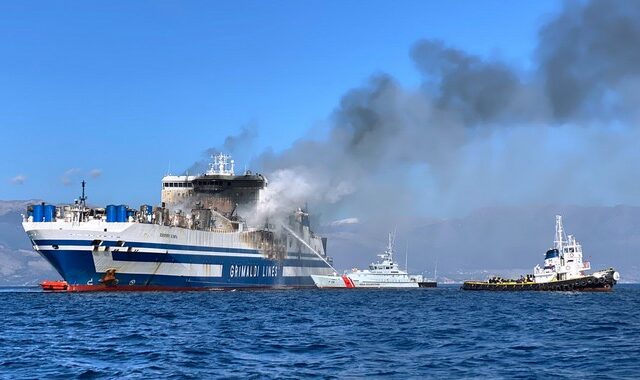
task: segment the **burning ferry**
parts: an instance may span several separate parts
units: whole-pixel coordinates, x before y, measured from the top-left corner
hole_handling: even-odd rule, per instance
[[[581,246],[573,235],[566,235],[562,223],[562,216],[556,215],[556,228],[554,246],[545,253],[544,266],[537,265],[534,269],[534,273],[523,276],[519,279],[506,279],[494,277],[486,281],[465,281],[461,289],[468,290],[487,290],[514,291],[527,290],[550,291],[610,291],[620,278],[619,273],[612,268],[597,271],[591,274],[586,274],[591,268],[590,262],[584,260]]]
[[[29,206],[22,224],[35,250],[55,268],[65,281],[59,288],[70,291],[167,290],[186,290],[314,287],[311,275],[333,274],[330,257],[326,255],[326,239],[312,233],[308,211],[300,209],[290,215],[286,223],[274,225],[264,221],[250,225],[247,220],[256,214],[261,193],[269,183],[265,176],[247,171],[241,175],[235,175],[234,162],[229,155],[219,154],[214,156],[208,171],[200,175],[166,176],[162,179],[161,204],[157,206],[143,205],[136,209],[123,205],[108,205],[103,208],[87,207],[84,181],[80,199],[69,205],[36,204]]]

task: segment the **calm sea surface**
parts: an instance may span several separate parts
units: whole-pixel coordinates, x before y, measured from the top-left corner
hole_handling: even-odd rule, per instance
[[[462,292],[455,286],[407,291],[256,291],[177,293],[51,294],[4,288],[0,295],[0,378],[104,378],[119,377],[142,378],[297,378],[311,376],[325,378],[367,377],[386,378],[640,378],[640,285],[620,285],[611,293],[502,293]]]

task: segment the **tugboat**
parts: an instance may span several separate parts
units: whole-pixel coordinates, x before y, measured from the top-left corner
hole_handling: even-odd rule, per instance
[[[563,227],[561,215],[556,215],[556,228],[554,244],[554,248],[548,250],[545,255],[544,267],[537,265],[534,269],[534,273],[523,276],[519,279],[505,279],[498,277],[493,277],[486,281],[466,281],[462,286],[462,290],[518,291],[532,290],[537,291],[610,291],[620,278],[619,273],[612,268],[602,270],[589,274],[585,272],[591,269],[589,262],[583,260],[582,248],[573,235],[566,236]]]
[[[398,263],[394,261],[393,257],[394,253],[394,235],[390,233],[388,239],[388,244],[383,253],[379,254],[380,260],[370,264],[368,269],[362,270],[355,268],[349,272],[342,275],[311,275],[311,277],[318,288],[413,288],[436,287],[435,281],[428,281],[421,275],[410,275],[407,271],[401,270]]]

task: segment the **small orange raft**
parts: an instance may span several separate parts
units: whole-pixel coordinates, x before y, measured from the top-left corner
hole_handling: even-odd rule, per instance
[[[41,288],[45,291],[66,291],[68,288],[68,283],[65,281],[42,281],[44,282],[40,283]]]

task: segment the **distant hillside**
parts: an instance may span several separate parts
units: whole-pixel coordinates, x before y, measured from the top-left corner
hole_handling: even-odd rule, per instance
[[[397,224],[397,261],[404,265],[407,243],[409,255],[409,268],[416,272],[427,271],[431,274],[437,259],[439,275],[458,280],[471,277],[484,277],[489,273],[504,274],[517,273],[523,270],[531,271],[535,265],[542,262],[544,253],[553,243],[556,213],[563,215],[565,229],[582,243],[585,257],[590,260],[594,269],[613,266],[621,273],[624,281],[640,282],[640,207],[622,206],[606,207],[550,206],[531,206],[527,207],[501,207],[480,209],[463,218],[445,219],[412,219]],[[386,233],[395,227],[384,221],[362,223],[340,224],[324,227],[322,232],[329,237],[328,251],[333,257],[337,268],[361,267],[376,259],[375,255],[385,247]]]
[[[21,226],[22,217],[21,214],[25,213],[26,205],[39,202],[38,200],[31,200],[29,201],[0,201],[0,285],[17,285],[34,284],[43,279],[58,279],[59,276],[46,261],[33,251],[30,242]]]
[[[432,273],[437,259],[439,278],[457,281],[469,278],[483,278],[490,274],[513,275],[531,270],[536,264],[541,263],[546,249],[551,246],[554,234],[554,214],[563,214],[566,231],[575,235],[583,245],[585,255],[596,269],[612,266],[619,270],[625,282],[640,282],[640,207],[622,206],[606,207],[550,206],[529,206],[525,207],[497,207],[478,210],[465,217],[448,219],[412,218],[392,226],[386,220],[362,222],[355,220],[320,227],[318,232],[328,237],[328,253],[333,256],[335,265],[339,270],[364,266],[376,259],[376,255],[385,247],[387,232],[397,226],[396,259],[404,266],[407,244],[409,255],[409,267],[411,271]],[[32,284],[44,279],[55,279],[59,278],[46,261],[32,251],[30,243],[21,227],[21,216],[27,204],[38,201],[0,201],[0,285]]]

